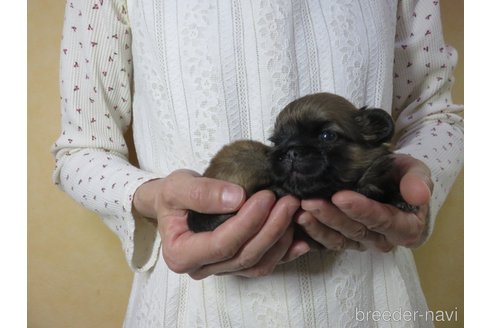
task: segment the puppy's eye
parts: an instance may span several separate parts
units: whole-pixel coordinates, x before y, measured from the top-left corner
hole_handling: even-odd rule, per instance
[[[336,140],[338,136],[337,133],[331,130],[323,130],[319,136],[320,140],[327,142],[332,142]]]

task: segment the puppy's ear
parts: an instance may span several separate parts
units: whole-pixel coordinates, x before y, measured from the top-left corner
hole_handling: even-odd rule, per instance
[[[381,109],[362,107],[355,115],[355,121],[357,124],[364,140],[371,144],[378,145],[382,143],[390,141],[394,133],[394,124],[391,116],[385,111]]]

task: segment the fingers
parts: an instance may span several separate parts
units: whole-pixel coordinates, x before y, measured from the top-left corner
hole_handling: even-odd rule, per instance
[[[231,274],[246,277],[258,277],[271,274],[275,268],[279,263],[286,253],[292,241],[293,234],[293,230],[289,229],[273,246],[256,259],[256,256],[250,257],[249,256],[247,251],[237,257],[235,261],[224,262],[214,265],[207,266],[198,271],[191,274],[191,277],[197,279],[201,279],[212,274],[225,275]],[[253,261],[249,259],[255,258]]]
[[[356,249],[362,250],[363,246],[357,241],[350,239],[345,236],[338,229],[338,231],[326,224],[321,222],[321,220],[316,218],[312,213],[306,211],[302,213],[297,217],[296,221],[309,236],[329,250]]]
[[[299,201],[291,196],[286,196],[279,200],[272,210],[267,220],[261,230],[241,247],[237,254],[226,261],[216,262],[198,269],[190,275],[197,280],[213,274],[222,273],[220,274],[229,273],[250,277],[259,276],[271,273],[275,267],[287,253],[292,243],[293,235],[293,230],[291,226],[292,217],[299,207]],[[230,218],[231,226],[235,223],[232,221],[238,218]]]
[[[238,272],[234,274],[246,277],[259,277],[268,275],[272,273],[276,267],[282,260],[286,255],[293,240],[294,230],[291,225],[285,234],[276,242],[274,246],[269,249],[254,266]],[[296,258],[303,254],[296,254]],[[310,250],[308,248],[306,252]]]
[[[393,245],[414,246],[418,244],[425,228],[425,217],[428,209],[427,205],[423,205],[417,214],[404,212],[392,206],[375,201],[355,192],[347,191],[343,191],[334,195],[332,199],[333,203],[348,217],[366,226],[370,231],[374,231],[385,237],[388,242]]]
[[[310,247],[308,243],[306,241],[302,240],[293,240],[289,247],[289,248],[279,263],[286,263],[294,260],[310,251]]]
[[[253,237],[243,248],[242,253],[237,262],[238,266],[236,269],[246,269],[256,264],[266,252],[268,250],[284,235],[287,229],[291,224],[292,218],[300,205],[299,200],[292,196],[288,196],[281,198],[273,208],[268,219],[258,234]]]
[[[307,200],[302,202],[302,208],[307,212],[297,221],[311,237],[329,249],[338,250],[346,248],[361,250],[368,248],[378,249],[385,252],[389,251],[394,247],[384,236],[369,229],[362,223],[354,220],[334,205],[322,200]]]
[[[176,170],[166,178],[163,193],[163,200],[165,208],[180,209],[190,209],[204,213],[227,213],[235,211],[240,207],[245,200],[246,196],[244,191],[240,186],[224,181],[198,176],[196,172],[188,170]]]
[[[194,233],[188,230],[185,212],[180,216],[159,217],[159,225],[163,246],[163,256],[170,269],[175,272],[182,273],[193,271],[204,265],[226,260],[234,256],[245,243],[260,231],[275,202],[275,197],[271,191],[261,191],[251,197],[241,208],[237,215],[227,221],[212,232]]]

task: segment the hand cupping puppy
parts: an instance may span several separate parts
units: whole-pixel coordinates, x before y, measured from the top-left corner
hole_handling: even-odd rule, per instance
[[[267,190],[258,192],[246,201],[244,191],[236,185],[220,180],[201,177],[198,173],[187,170],[177,170],[164,178],[152,180],[143,184],[137,189],[133,202],[136,211],[145,216],[157,219],[158,227],[162,242],[162,251],[164,259],[171,270],[178,273],[188,273],[193,279],[201,279],[214,274],[232,274],[249,277],[268,275],[281,262],[291,261],[310,250],[306,242],[293,240],[293,229],[291,225],[294,216],[300,205],[300,201],[289,195],[277,201],[273,193]],[[239,210],[235,216],[213,231],[196,234],[189,230],[186,220],[189,208],[199,212],[226,213]]]

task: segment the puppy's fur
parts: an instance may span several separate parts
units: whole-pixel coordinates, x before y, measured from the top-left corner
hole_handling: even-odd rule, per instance
[[[342,97],[328,93],[320,93],[299,98],[285,107],[277,118],[271,139],[274,146],[270,147],[255,141],[241,140],[226,146],[213,158],[203,176],[229,181],[243,186],[248,197],[262,189],[270,189],[279,197],[290,194],[302,199],[311,198],[322,198],[329,201],[334,193],[340,190],[353,190],[378,201],[391,204],[405,211],[416,211],[415,207],[406,203],[400,195],[398,183],[394,181],[392,174],[393,158],[388,143],[394,134],[394,125],[390,115],[381,109],[356,108],[352,103]],[[198,213],[190,211],[188,217],[188,226],[195,232],[212,230],[230,217],[235,213],[219,215]]]

